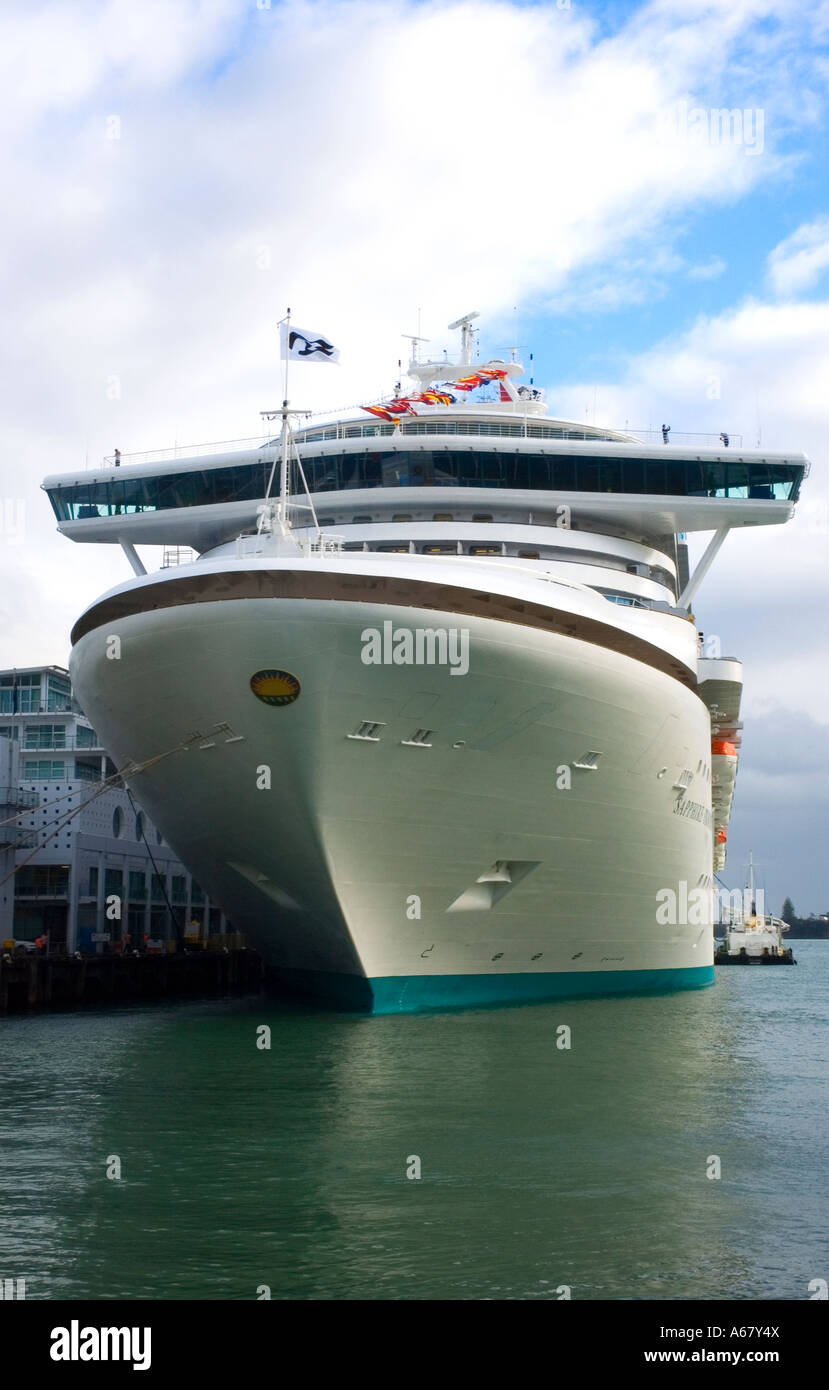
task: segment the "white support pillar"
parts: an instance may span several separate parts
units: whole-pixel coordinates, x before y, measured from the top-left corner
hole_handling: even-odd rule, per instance
[[[705,550],[695,569],[677,600],[677,607],[689,609],[693,598],[717,555],[731,527],[725,527],[715,533]]]
[[[147,571],[139,557],[132,543],[121,538],[118,539],[123,552],[128,560],[132,568],[135,575],[140,577],[146,575]]]

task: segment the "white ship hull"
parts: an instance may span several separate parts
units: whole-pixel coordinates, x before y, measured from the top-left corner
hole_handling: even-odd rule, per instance
[[[150,759],[202,731],[209,746],[175,752],[131,780],[134,791],[184,862],[283,980],[341,1001],[378,1011],[704,985],[714,978],[711,922],[664,926],[657,920],[658,894],[710,884],[712,855],[709,783],[709,713],[694,691],[664,670],[595,642],[510,621],[372,602],[290,597],[235,597],[231,574],[223,598],[125,613],[93,607],[73,650],[71,674],[83,706],[117,763]],[[365,665],[361,633],[392,619],[397,627],[463,626],[469,633],[470,672],[452,676],[450,666]],[[250,691],[253,674],[273,668],[291,672],[301,683],[300,698],[282,708],[265,704]],[[376,741],[351,737],[364,721],[380,724]],[[685,769],[702,773],[684,793],[673,785]],[[573,766],[589,751],[600,754],[595,770]],[[112,636],[120,638],[120,657],[112,659]],[[683,797],[699,809],[678,814]],[[421,730],[430,746],[411,746]]]

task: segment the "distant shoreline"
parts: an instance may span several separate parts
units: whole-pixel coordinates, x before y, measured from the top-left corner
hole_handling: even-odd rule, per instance
[[[787,939],[829,939],[829,922],[818,919],[796,919],[790,922],[790,930],[786,934]]]

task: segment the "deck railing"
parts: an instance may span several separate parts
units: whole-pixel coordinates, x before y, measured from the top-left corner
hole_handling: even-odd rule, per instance
[[[447,420],[447,434],[515,437],[534,439],[554,438],[562,441],[615,442],[610,435],[620,433],[631,436],[637,442],[649,445],[663,443],[661,429],[618,428],[591,426],[580,427],[575,422],[563,422],[560,431],[552,436],[543,432],[554,423],[538,417],[519,418],[500,421]],[[298,444],[391,436],[395,432],[406,435],[424,432],[440,434],[440,416],[431,415],[404,418],[399,426],[375,421],[343,420],[304,425],[297,433]],[[120,454],[121,466],[136,466],[191,460],[212,455],[277,448],[278,440],[264,438],[262,434],[250,437],[175,446],[166,449]],[[723,449],[727,447],[743,449],[743,434],[728,434],[729,446],[724,445],[719,434],[675,431],[671,429],[667,444],[687,448]],[[103,468],[116,467],[114,455],[103,457]],[[429,431],[421,431],[426,424]]]

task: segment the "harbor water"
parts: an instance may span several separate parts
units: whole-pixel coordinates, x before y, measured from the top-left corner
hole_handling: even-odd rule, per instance
[[[10,1017],[0,1023],[0,1278],[26,1278],[26,1299],[557,1299],[567,1290],[573,1299],[808,1299],[810,1280],[829,1278],[829,1237],[824,1173],[829,1087],[829,942],[797,941],[795,969],[718,970],[714,988],[678,994],[389,1017],[361,1017],[254,999],[190,1002]]]

